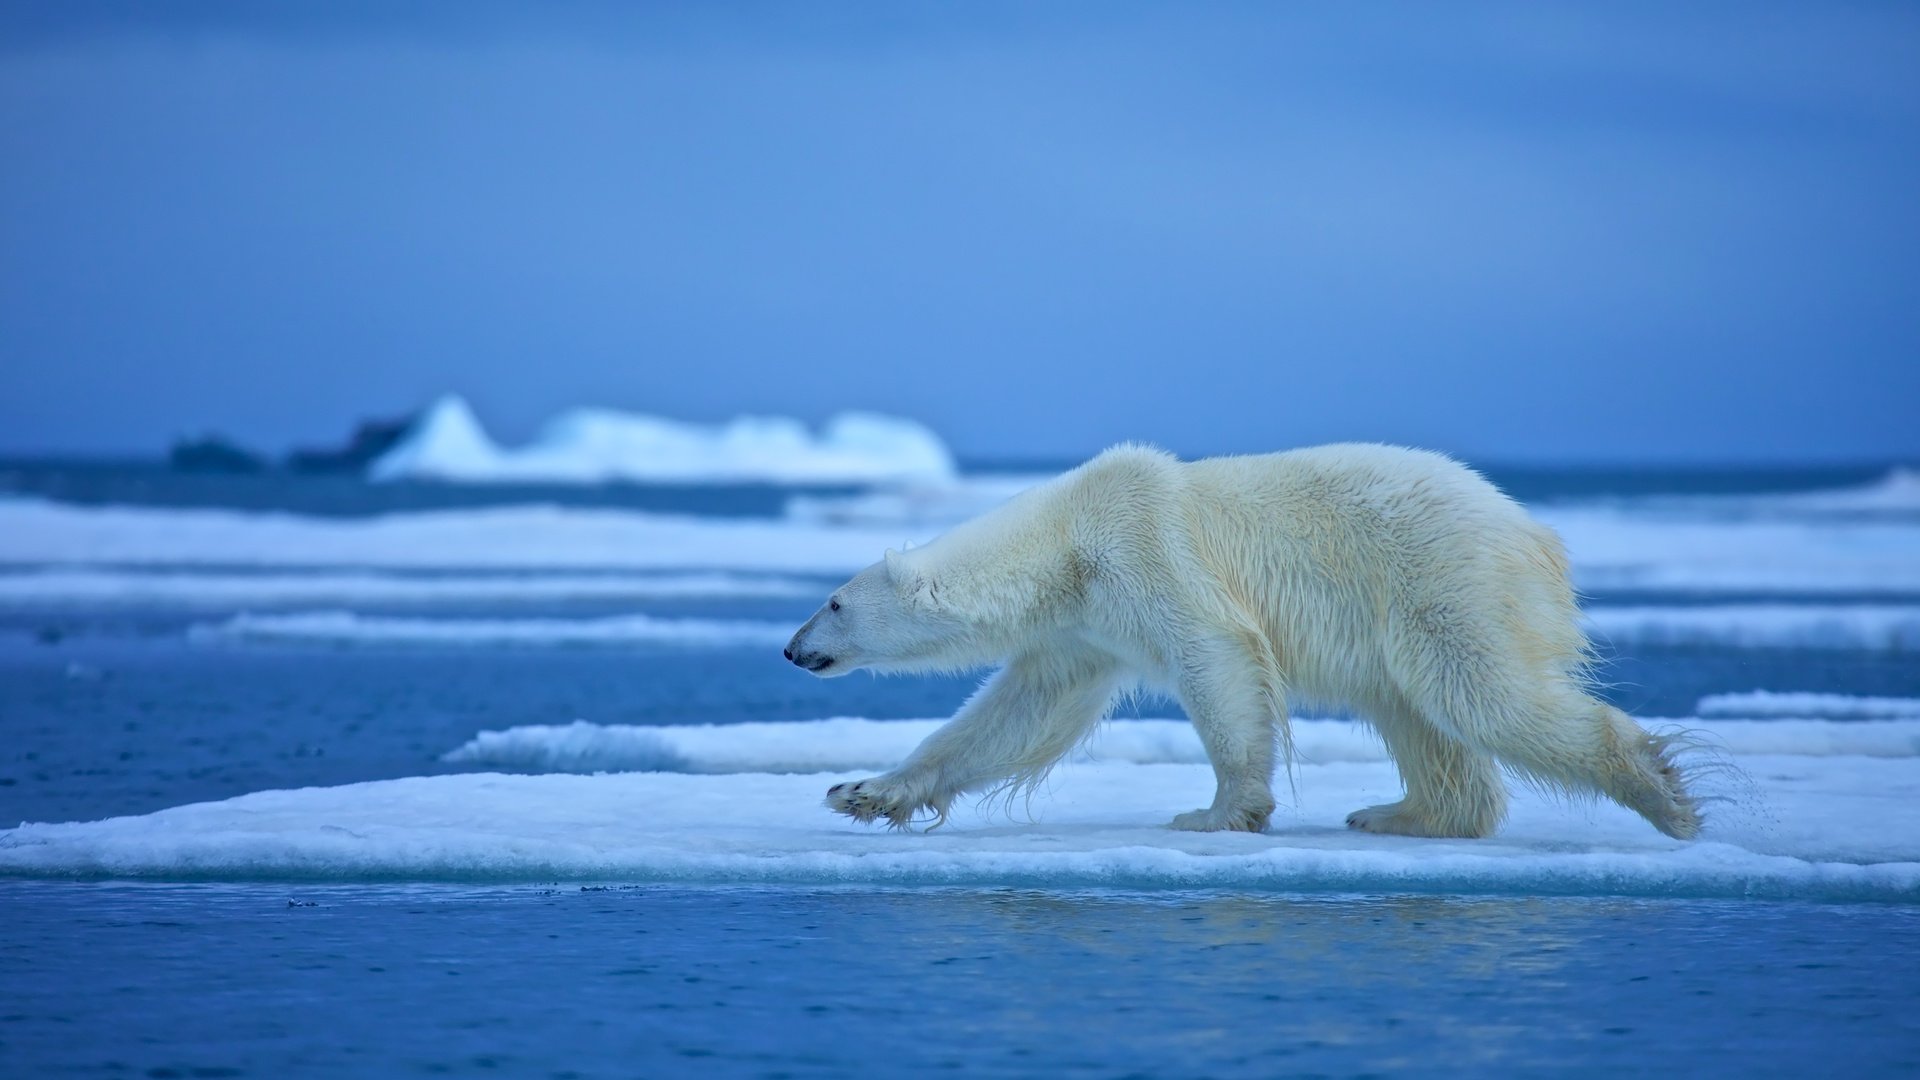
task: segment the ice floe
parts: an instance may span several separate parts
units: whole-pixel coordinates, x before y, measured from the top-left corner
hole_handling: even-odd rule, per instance
[[[30,499],[0,499],[0,565],[69,567],[85,565],[282,568],[306,567],[427,570],[684,570],[843,575],[875,561],[886,548],[926,537],[896,529],[806,527],[775,521],[685,517],[632,511],[533,505],[403,513],[347,519],[224,510],[73,506]]]
[[[514,771],[557,772],[651,771],[714,774],[758,772],[803,773],[890,769],[945,721],[835,718],[811,721],[659,726],[603,725],[580,721],[562,725],[528,725],[481,733],[443,756],[445,762]],[[1920,719],[1861,721],[1684,719],[1643,719],[1654,730],[1684,732],[1691,739],[1724,755],[1920,757]],[[1201,764],[1208,759],[1194,729],[1185,720],[1121,719],[1104,723],[1073,760],[1141,764]],[[1382,743],[1366,725],[1346,720],[1295,717],[1290,724],[1296,763],[1305,766],[1388,760]]]
[[[1813,490],[1754,494],[1706,494],[1615,497],[1598,499],[1596,505],[1630,506],[1637,510],[1723,520],[1734,519],[1826,520],[1849,519],[1912,520],[1920,516],[1920,469],[1895,467],[1879,478],[1862,484]]]
[[[796,419],[745,416],[720,425],[702,425],[605,409],[578,409],[553,418],[528,446],[504,448],[492,441],[464,399],[449,395],[432,404],[398,445],[373,463],[369,475],[376,480],[417,479],[470,482],[833,483],[950,479],[957,473],[951,455],[937,436],[918,422],[854,411],[834,416],[816,436]]]
[[[426,641],[476,644],[565,645],[683,641],[717,645],[757,646],[785,642],[795,627],[793,623],[645,617],[437,618],[363,615],[344,610],[323,611],[241,615],[220,623],[201,624],[194,629],[199,636],[354,641]],[[1616,646],[1707,646],[1745,648],[1844,649],[1903,652],[1920,651],[1920,607],[1893,605],[1719,605],[1681,606],[1591,607],[1586,614],[1589,631]]]
[[[1822,649],[1853,649],[1902,652],[1920,651],[1920,607],[1905,605],[1832,605],[1740,604],[1687,607],[1659,606],[1590,607],[1585,614],[1590,631],[1614,643],[1647,646],[1711,646]]]
[[[278,614],[243,614],[218,622],[196,624],[188,629],[190,636],[202,640],[224,639],[332,642],[342,644],[527,645],[558,646],[646,643],[698,647],[778,647],[791,637],[794,626],[763,621],[657,617],[637,614],[591,618],[427,618],[360,614],[348,611],[319,611]]]
[[[1910,521],[1843,521],[1805,522],[1709,520],[1616,509],[1545,507],[1535,508],[1535,516],[1558,531],[1565,542],[1578,586],[1586,590],[1666,590],[1701,592],[1852,593],[1920,592],[1920,525]]]
[[[928,540],[945,525],[886,520],[883,514],[817,512],[792,520],[706,519],[619,510],[528,505],[403,513],[348,520],[240,511],[71,506],[38,500],[0,498],[0,566],[73,566],[84,565],[478,570],[723,570],[760,573],[846,574],[869,564],[887,548]],[[1600,511],[1549,510],[1539,515],[1565,534],[1577,582],[1588,591],[1622,589],[1728,592],[1920,594],[1920,524],[1875,522],[1810,525],[1769,522],[1675,522]]]
[[[872,526],[902,526],[922,531],[934,531],[954,526],[996,507],[1021,492],[1050,478],[1040,474],[982,474],[955,478],[950,481],[903,484],[847,495],[797,495],[786,500],[785,515],[791,521],[809,524]]]
[[[1163,827],[1173,814],[1205,802],[1214,787],[1210,769],[1201,765],[1068,764],[1011,815],[993,803],[961,810],[942,830],[901,833],[854,825],[819,806],[825,787],[849,774],[704,776],[667,773],[513,776],[490,773],[437,776],[251,795],[96,823],[25,824],[0,833],[0,875],[237,881],[650,881],[1228,889],[1384,893],[1423,892],[1914,901],[1920,894],[1920,759],[1791,757],[1744,758],[1752,783],[1730,803],[1715,804],[1700,842],[1673,842],[1617,806],[1566,803],[1521,792],[1507,827],[1492,840],[1452,841],[1370,836],[1340,827],[1348,810],[1399,797],[1398,778],[1384,761],[1302,766],[1295,777],[1296,800],[1263,835],[1179,833]]]
[[[1702,717],[1793,717],[1880,718],[1920,717],[1920,698],[1851,695],[1831,693],[1753,691],[1710,695],[1699,699],[1697,710]]]
[[[358,572],[265,573],[158,572],[133,570],[45,569],[0,573],[0,605],[166,606],[192,608],[309,604],[442,605],[697,598],[702,599],[800,597],[821,595],[829,583],[819,580],[730,573],[672,574],[409,574]]]

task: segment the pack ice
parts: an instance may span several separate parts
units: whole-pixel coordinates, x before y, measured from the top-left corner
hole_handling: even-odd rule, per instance
[[[1437,841],[1353,833],[1340,825],[1347,810],[1397,794],[1397,776],[1366,732],[1344,721],[1302,721],[1293,799],[1263,835],[1175,833],[1163,827],[1170,814],[1211,790],[1212,777],[1187,726],[1169,721],[1116,722],[1029,801],[986,801],[933,832],[890,832],[853,825],[819,806],[827,785],[894,760],[935,722],[832,721],[628,730],[569,724],[484,734],[449,754],[449,760],[498,768],[649,769],[590,773],[467,773],[257,794],[98,822],[24,825],[0,833],[0,873],[22,876],[235,881],[639,881],[1234,889],[1372,893],[1417,892],[1689,897],[1790,897],[1829,900],[1920,900],[1920,721],[1807,719],[1696,721],[1725,764],[1704,785],[1717,796],[1701,841],[1670,841],[1622,809],[1521,794],[1505,829],[1488,841]]]

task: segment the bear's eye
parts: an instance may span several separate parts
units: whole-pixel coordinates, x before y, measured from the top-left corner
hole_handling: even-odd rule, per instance
[[[841,603],[836,599],[830,601],[829,607],[830,611],[836,612],[841,609]]]

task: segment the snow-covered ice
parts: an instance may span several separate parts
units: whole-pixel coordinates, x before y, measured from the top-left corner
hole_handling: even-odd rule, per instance
[[[1820,717],[1871,719],[1911,717],[1920,719],[1920,698],[1851,695],[1830,693],[1752,691],[1709,695],[1698,700],[1697,711],[1704,717]]]
[[[599,483],[618,481],[665,483],[865,483],[902,480],[948,480],[957,473],[950,452],[933,432],[915,421],[855,412],[834,416],[816,436],[796,419],[748,416],[710,426],[604,409],[578,409],[553,418],[528,446],[502,448],[487,434],[464,399],[449,395],[432,404],[401,442],[371,465],[370,476],[376,480],[425,479],[437,481]]]
[[[980,515],[1051,476],[1036,474],[983,474],[958,477],[946,481],[905,483],[848,495],[796,495],[786,500],[785,515],[789,521],[810,524],[873,526],[902,526],[924,531],[938,531]]]
[[[671,619],[641,616],[440,618],[363,615],[344,610],[239,615],[222,623],[200,624],[194,632],[201,637],[306,639],[345,642],[417,641],[567,645],[672,642],[750,646],[780,644],[790,636],[796,625],[747,620]],[[1682,606],[1592,607],[1586,612],[1588,628],[1598,636],[1620,646],[1712,646],[1866,650],[1901,652],[1920,651],[1920,606],[1723,605],[1698,607]]]
[[[873,562],[887,547],[922,538],[896,529],[849,529],[797,526],[775,521],[701,518],[630,511],[534,505],[398,513],[356,520],[223,510],[72,506],[36,500],[0,498],[0,565],[69,566],[81,565],[479,570],[703,570],[840,575]]]
[[[528,725],[481,733],[443,756],[445,762],[508,770],[581,772],[652,771],[716,774],[757,772],[801,773],[890,769],[945,721],[937,719],[889,721],[842,717],[813,721],[657,726],[603,725],[580,721],[562,725]],[[1866,721],[1685,719],[1641,718],[1653,730],[1678,731],[1724,755],[1920,757],[1920,718]],[[1208,759],[1192,725],[1181,719],[1118,719],[1105,722],[1072,760],[1140,764],[1203,764]],[[1387,761],[1383,743],[1364,724],[1338,719],[1294,718],[1290,723],[1295,761],[1303,766]]]
[[[482,733],[442,757],[447,762],[517,770],[586,772],[646,770],[720,774],[750,772],[800,773],[889,768],[904,759],[918,743],[946,721],[937,719],[888,721],[843,717],[815,721],[659,726],[600,725],[579,721],[564,725],[530,725]],[[1103,725],[1077,759],[1137,763],[1205,763],[1206,757],[1190,723],[1183,720],[1114,720]],[[1380,742],[1362,726],[1341,721],[1295,720],[1296,749],[1302,759],[1318,762],[1384,760]]]
[[[704,647],[778,647],[791,637],[793,626],[763,621],[657,617],[637,614],[591,618],[430,618],[364,615],[348,611],[320,611],[279,614],[241,614],[220,622],[195,624],[188,633],[199,640],[235,639],[404,644],[512,645],[655,644]]]
[[[1183,887],[1267,890],[1920,900],[1920,758],[1774,756],[1740,760],[1753,782],[1713,808],[1703,840],[1674,842],[1616,806],[1564,803],[1522,793],[1505,830],[1489,841],[1450,841],[1371,836],[1341,827],[1346,811],[1398,796],[1397,778],[1384,762],[1340,762],[1299,768],[1296,807],[1281,810],[1267,835],[1170,832],[1163,823],[1211,796],[1214,779],[1204,765],[1068,764],[1027,804],[964,809],[939,831],[902,833],[857,826],[820,807],[824,788],[850,774],[449,775],[271,792],[99,822],[25,825],[0,833],[0,873],[37,876],[115,876],[174,880],[633,881]]]
[[[1761,647],[1865,650],[1907,652],[1920,651],[1920,605],[1841,605],[1733,604],[1690,607],[1658,606],[1590,606],[1585,613],[1590,632],[1620,645]]]
[[[79,568],[0,572],[0,604],[220,607],[307,604],[363,604],[424,606],[445,604],[510,603],[591,600],[708,599],[818,596],[825,586],[819,580],[732,573],[650,574],[513,573],[509,574],[408,574],[361,572],[257,573],[164,572]]]
[[[929,540],[943,525],[884,520],[884,515],[815,515],[805,520],[706,519],[630,511],[530,505],[400,513],[368,518],[338,519],[239,511],[72,506],[32,499],[0,498],[0,565],[51,566],[349,567],[367,569],[727,570],[764,573],[847,574],[873,562],[885,548]],[[1920,594],[1920,523],[1879,521],[1826,523],[1672,521],[1614,511],[1569,511],[1546,508],[1538,516],[1562,530],[1578,582],[1584,589],[1673,589],[1694,592],[1864,592]]]
[[[1628,589],[1710,592],[1767,591],[1781,593],[1859,592],[1920,592],[1920,523],[1911,520],[1883,521],[1826,520],[1817,522],[1719,519],[1663,515],[1627,509],[1541,506],[1532,510],[1538,519],[1556,529],[1567,545],[1577,585],[1588,591]]]

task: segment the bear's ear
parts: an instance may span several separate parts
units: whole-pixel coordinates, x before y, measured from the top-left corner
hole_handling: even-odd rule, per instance
[[[938,606],[937,591],[932,581],[902,553],[888,548],[883,556],[889,580],[897,592],[910,606],[930,609]]]

